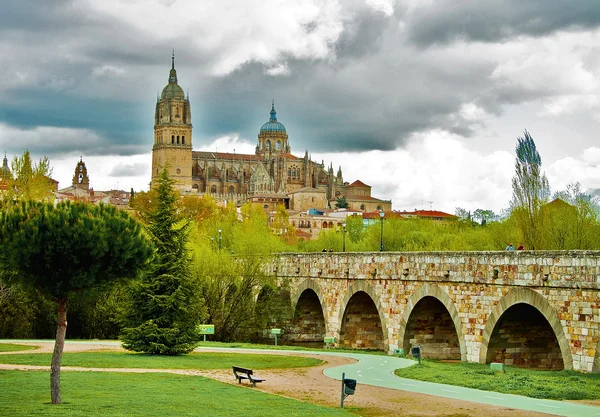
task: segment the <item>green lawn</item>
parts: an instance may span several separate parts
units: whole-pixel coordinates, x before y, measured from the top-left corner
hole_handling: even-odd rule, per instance
[[[544,371],[507,367],[505,373],[497,373],[490,370],[488,365],[469,363],[447,363],[432,361],[423,361],[421,366],[414,366],[396,370],[395,374],[400,377],[498,392],[522,395],[535,398],[565,400],[600,399],[600,374],[581,373],[573,371]]]
[[[202,377],[167,374],[145,374],[82,372],[61,372],[62,405],[49,405],[49,374],[44,372],[0,371],[0,409],[3,415],[18,417],[40,416],[51,417],[97,416],[126,417],[141,416],[146,417],[215,416],[232,417],[263,416],[353,416],[348,411],[335,408],[328,408],[264,393],[251,388],[225,384]]]
[[[165,369],[225,369],[237,365],[253,369],[290,368],[314,366],[323,363],[320,359],[278,355],[268,355],[248,354],[232,352],[213,352],[191,353],[187,355],[175,356],[151,355],[147,354],[103,351],[97,352],[65,353],[61,361],[62,366],[92,367],[107,368],[142,368]],[[52,353],[39,354],[0,355],[0,363],[26,365],[50,365]]]
[[[18,351],[29,350],[33,350],[37,348],[36,346],[23,345],[15,344],[4,343],[0,343],[0,352],[7,352]]]

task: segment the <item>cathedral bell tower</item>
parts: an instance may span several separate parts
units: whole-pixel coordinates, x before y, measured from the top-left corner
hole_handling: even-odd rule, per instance
[[[191,111],[189,99],[178,84],[177,75],[174,65],[174,53],[172,59],[172,67],[170,71],[168,83],[157,98],[155,113],[154,136],[154,143],[152,151],[152,182],[151,187],[155,186],[162,169],[166,167],[170,177],[176,181],[175,187],[184,190],[191,190],[192,186],[192,134]]]

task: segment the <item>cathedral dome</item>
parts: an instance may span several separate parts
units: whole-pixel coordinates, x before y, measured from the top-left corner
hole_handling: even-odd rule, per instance
[[[270,114],[270,120],[261,126],[260,133],[286,133],[286,129],[282,123],[278,122],[276,116],[276,112],[274,108],[274,101],[272,107]]]
[[[178,84],[169,82],[171,83],[164,87],[161,94],[161,98],[169,100],[174,99],[181,99],[181,100],[185,99],[185,95],[183,90]]]

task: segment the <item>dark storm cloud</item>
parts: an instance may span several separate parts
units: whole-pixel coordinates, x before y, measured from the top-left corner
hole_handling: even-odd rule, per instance
[[[409,37],[419,45],[424,46],[439,43],[446,43],[458,40],[492,42],[501,41],[522,35],[543,36],[561,30],[576,30],[600,27],[600,5],[597,0],[526,0],[469,0],[463,1],[440,0],[424,3],[405,16]]]
[[[331,47],[331,58],[299,59],[282,52],[278,62],[287,66],[289,76],[270,76],[265,73],[272,63],[248,62],[227,75],[207,75],[218,60],[232,51],[226,48],[203,49],[198,40],[205,29],[193,26],[196,43],[182,34],[170,37],[155,36],[118,18],[96,12],[90,14],[79,2],[16,2],[0,14],[0,50],[14,50],[13,58],[0,71],[0,123],[27,130],[39,126],[85,129],[96,134],[93,142],[43,142],[36,152],[51,155],[77,149],[86,155],[127,155],[149,152],[152,145],[155,96],[166,84],[170,66],[171,47],[175,47],[179,83],[191,96],[195,147],[209,144],[215,137],[239,133],[242,138],[254,142],[262,124],[268,120],[271,100],[275,99],[279,120],[287,127],[293,153],[336,151],[391,150],[403,145],[413,134],[434,129],[446,130],[465,136],[475,135],[479,124],[461,115],[461,107],[469,102],[489,113],[500,114],[506,104],[517,104],[552,94],[552,87],[529,89],[491,77],[496,67],[493,59],[449,51],[432,44],[447,42],[457,38],[491,40],[503,33],[545,33],[563,27],[595,26],[591,3],[583,0],[560,16],[555,5],[541,7],[541,0],[526,2],[454,2],[444,0],[433,3],[439,7],[421,6],[408,15],[400,11],[389,17],[358,4],[344,21],[344,29]],[[536,7],[541,8],[538,20],[534,20]],[[17,80],[16,74],[24,74],[23,80]]]

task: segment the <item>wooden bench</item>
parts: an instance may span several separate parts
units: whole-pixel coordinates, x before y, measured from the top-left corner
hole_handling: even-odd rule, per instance
[[[265,379],[258,378],[254,376],[253,375],[253,370],[246,368],[236,366],[232,366],[235,377],[240,384],[243,379],[247,379],[252,383],[255,388],[257,382],[258,383],[265,381]]]

